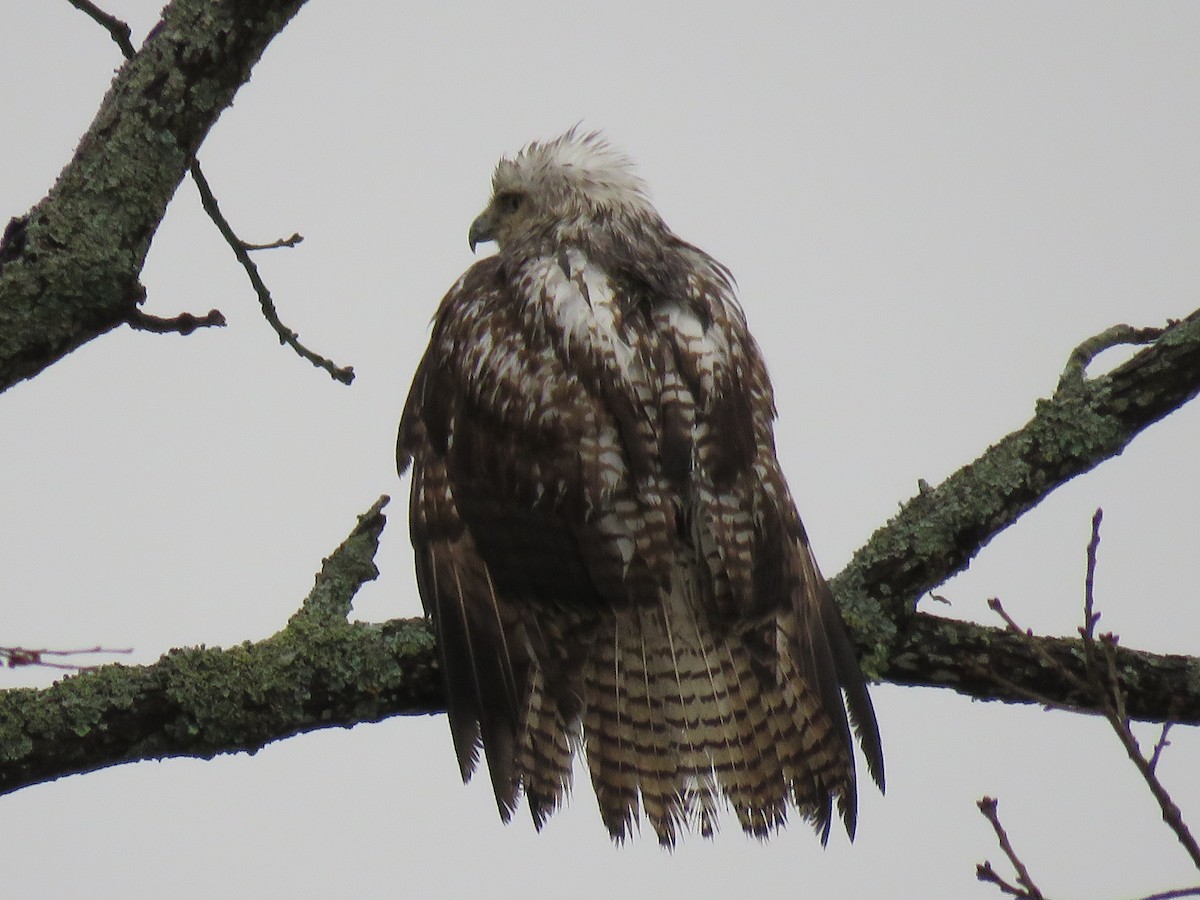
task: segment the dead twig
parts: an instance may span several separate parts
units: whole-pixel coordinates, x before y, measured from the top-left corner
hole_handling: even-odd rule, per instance
[[[1132,732],[1116,662],[1117,636],[1111,633],[1102,634],[1097,642],[1094,631],[1101,614],[1094,612],[1094,592],[1096,564],[1103,510],[1098,509],[1093,517],[1092,534],[1088,547],[1085,583],[1084,624],[1080,629],[1090,679],[1103,702],[1105,715],[1129,757],[1143,778],[1159,806],[1164,820],[1188,853],[1197,869],[1200,870],[1200,848],[1183,819],[1181,811],[1157,776],[1155,771],[1165,740],[1165,730],[1150,758],[1146,757]]]
[[[246,242],[241,242],[242,247],[248,251],[253,251],[295,247],[304,240],[303,236],[298,233],[293,233],[293,235],[287,238],[264,244],[254,244]]]
[[[98,666],[46,661],[45,657],[69,657],[73,656],[103,654],[108,655],[133,653],[132,648],[118,649],[109,649],[97,646],[91,648],[71,650],[57,650],[42,648],[34,649],[18,647],[0,647],[0,661],[9,668],[36,666],[79,672],[95,670]]]
[[[112,38],[117,44],[126,59],[132,58],[136,53],[131,41],[131,29],[128,24],[105,12],[88,0],[68,0],[73,6],[83,12],[107,30]]]
[[[353,367],[340,367],[301,344],[296,333],[285,327],[279,318],[270,293],[249,256],[249,251],[297,246],[304,238],[299,234],[267,244],[253,244],[242,241],[234,232],[222,213],[197,160],[193,159],[189,165],[189,171],[200,193],[202,206],[232,249],[248,275],[260,302],[264,316],[278,335],[281,343],[289,346],[315,366],[326,370],[334,379],[348,385],[354,380]],[[160,318],[135,309],[129,316],[128,323],[137,329],[159,333],[172,332],[188,334],[200,327],[226,324],[224,317],[216,309],[200,318],[186,312],[174,318]],[[136,52],[130,40],[131,30],[128,24],[105,12],[88,0],[67,0],[106,29],[120,48],[126,59],[132,58]]]
[[[215,309],[209,311],[206,315],[199,317],[187,312],[168,318],[154,316],[134,307],[130,312],[126,322],[134,329],[155,333],[178,333],[184,335],[189,335],[198,328],[207,327],[222,327],[226,325],[226,321],[222,313]]]
[[[984,796],[977,803],[978,808],[992,826],[1000,846],[1016,872],[1016,885],[1004,880],[994,869],[989,860],[977,865],[976,874],[978,880],[995,884],[1002,892],[1011,896],[1031,900],[1045,900],[1045,897],[1033,881],[1028,869],[1016,853],[1006,832],[999,820],[997,808],[999,802],[994,798]]]
[[[216,199],[197,161],[193,160],[190,165],[190,171],[200,193],[202,205],[228,243],[246,272],[259,299],[263,314],[280,338],[280,343],[290,346],[301,356],[317,367],[325,370],[336,380],[348,385],[353,381],[354,373],[351,366],[340,367],[301,344],[296,333],[287,328],[280,320],[270,293],[249,255],[248,247],[235,233],[221,212]]]
[[[1103,509],[1097,509],[1092,520],[1091,536],[1087,548],[1087,561],[1084,587],[1083,624],[1079,629],[1084,651],[1084,675],[1056,661],[1042,649],[1030,629],[1022,629],[994,597],[987,605],[1004,620],[1009,631],[1027,636],[1030,647],[1039,659],[1077,687],[1095,696],[1098,705],[1160,807],[1163,819],[1190,856],[1195,866],[1200,870],[1200,848],[1183,819],[1181,811],[1157,777],[1156,770],[1164,749],[1169,745],[1168,734],[1171,724],[1166,722],[1149,758],[1145,755],[1131,729],[1117,658],[1118,637],[1112,633],[1095,634],[1101,616],[1095,605],[1095,585]],[[980,809],[993,825],[1001,844],[1018,873],[1018,883],[1027,890],[1031,887],[1023,879],[1028,874],[1015,857],[995,814],[995,801],[985,797],[979,803]],[[977,878],[995,884],[1002,892],[1019,897],[1033,897],[1041,894],[1024,893],[999,877],[989,863],[977,864]],[[1200,896],[1200,886],[1173,890],[1150,895],[1141,900],[1166,900],[1177,897]]]

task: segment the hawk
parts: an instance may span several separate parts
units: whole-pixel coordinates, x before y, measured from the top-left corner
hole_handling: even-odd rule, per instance
[[[871,774],[882,790],[883,765],[876,719],[852,645],[814,557],[774,451],[772,389],[758,347],[748,331],[729,269],[671,232],[650,202],[644,184],[601,134],[571,130],[555,140],[533,143],[496,166],[490,203],[469,228],[470,245],[494,240],[499,252],[470,266],[441,301],[401,419],[397,449],[399,472],[412,468],[410,523],[419,593],[437,632],[452,739],[465,782],[484,753],[501,815],[507,822],[523,792],[538,828],[569,793],[575,755],[584,754],[604,824],[619,843],[644,816],[665,846],[687,828],[711,836],[720,806],[730,805],[745,832],[764,838],[784,823],[791,806],[828,840],[834,801],[852,839],[857,815],[852,725]]]

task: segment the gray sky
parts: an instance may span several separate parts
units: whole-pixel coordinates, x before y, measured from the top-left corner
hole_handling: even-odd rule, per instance
[[[1113,323],[1156,324],[1194,310],[1200,278],[1200,5],[1177,3],[968,3],[606,4],[311,3],[275,43],[202,148],[201,161],[229,219],[248,241],[305,234],[301,248],[257,256],[286,324],[359,377],[346,389],[277,345],[241,272],[185,181],[154,242],[144,275],[151,313],[222,309],[231,325],[185,338],[114,331],[0,398],[1,644],[136,647],[134,662],[150,662],[171,646],[232,644],[276,632],[305,595],[322,560],[381,492],[393,495],[377,581],[358,596],[355,617],[376,620],[419,613],[404,515],[407,486],[394,476],[394,426],[438,299],[470,261],[466,228],[485,202],[495,159],[581,120],[632,154],[668,224],[730,266],[777,386],[780,456],[824,569],[832,575],[923,479],[936,482],[1028,419],[1075,344]],[[485,778],[462,788],[443,716],[305,735],[245,756],[124,766],[0,797],[0,865],[6,894],[104,897],[418,896],[630,897],[999,897],[974,879],[975,862],[1001,857],[974,801],[990,793],[1041,888],[1055,896],[1126,897],[1199,880],[1102,721],[884,685],[874,690],[888,768],[888,796],[864,788],[855,845],[836,830],[827,850],[801,825],[762,846],[728,824],[714,843],[693,839],[668,855],[648,836],[619,850],[610,845],[584,778],[570,807],[536,836],[524,808],[503,828]],[[1106,509],[1098,588],[1103,624],[1131,647],[1200,653],[1200,608],[1194,597],[1200,408],[1192,405],[1140,436],[1124,455],[1058,491],[939,591],[953,604],[932,611],[990,623],[988,596],[1036,631],[1071,635],[1079,621],[1084,553],[1093,508]],[[5,87],[0,93],[0,217],[21,214],[45,194],[94,114],[120,56],[104,31],[62,2],[3,0]],[[1200,829],[1200,738],[1179,728],[1160,773]],[[141,39],[156,20],[159,2],[108,2]],[[0,673],[0,687],[49,682],[43,670]]]

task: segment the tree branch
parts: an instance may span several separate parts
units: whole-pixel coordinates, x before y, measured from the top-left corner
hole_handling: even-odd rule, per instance
[[[268,639],[223,650],[203,647],[171,651],[151,666],[109,665],[65,679],[44,690],[15,689],[0,693],[0,794],[73,773],[86,772],[125,762],[180,756],[210,758],[219,753],[256,751],[270,741],[311,730],[379,720],[402,711],[413,715],[443,709],[440,680],[434,661],[433,639],[421,620],[396,620],[382,625],[346,622],[352,597],[362,584],[378,576],[373,560],[384,523],[384,496],[360,520],[345,542],[326,560],[304,605],[283,630]]]
[[[121,68],[90,127],[50,193],[25,216],[11,221],[0,244],[0,391],[43,370],[75,348],[125,322],[144,294],[137,281],[152,237],[188,165],[209,130],[244,82],[272,38],[286,25],[305,0],[173,0],[140,50]],[[96,19],[92,4],[75,4]]]
[[[131,41],[132,33],[128,24],[104,11],[89,0],[67,0],[70,4],[83,12],[108,31],[113,40],[127,59],[133,57],[136,51]]]
[[[995,884],[1005,894],[1015,897],[1031,900],[1045,900],[1044,896],[1033,880],[1026,866],[1016,853],[998,815],[998,800],[985,796],[978,801],[977,805],[983,815],[991,824],[999,845],[1016,872],[1017,881],[1015,885],[1004,880],[995,870],[989,860],[977,865],[976,874],[978,880]]]
[[[968,684],[976,680],[968,654],[959,652],[949,671],[917,671],[898,662],[932,632],[940,633],[941,641],[963,639],[982,652],[993,639],[1008,647],[1000,630],[958,625],[914,611],[919,597],[961,570],[991,540],[1060,485],[1121,452],[1136,435],[1200,393],[1200,309],[1181,321],[1169,323],[1146,348],[1107,375],[1087,380],[1079,361],[1092,355],[1096,337],[1076,349],[1052,398],[1038,401],[1033,418],[935,487],[924,487],[856,553],[848,567],[831,582],[864,657],[864,669],[869,675],[911,683]],[[1200,672],[1190,669],[1194,693],[1200,693]]]
[[[269,291],[247,251],[293,247],[303,241],[303,237],[295,232],[291,237],[266,244],[251,244],[240,239],[224,216],[197,159],[193,158],[187,166],[199,191],[202,206],[226,241],[245,270],[258,297],[264,316],[280,338],[281,344],[290,345],[298,354],[343,383],[350,384],[354,377],[352,367],[338,367],[326,358],[316,354],[300,343],[297,334],[284,326],[280,319]],[[154,317],[133,306],[129,313],[128,324],[135,329],[158,333],[176,333],[187,335],[199,327],[224,326],[226,322],[223,315],[215,308],[202,318],[186,312],[172,318]],[[105,12],[87,0],[68,0],[105,28],[117,43],[126,59],[132,59],[136,52],[130,41],[131,28],[127,24]]]
[[[1046,667],[1057,670],[1062,678],[1093,697],[1160,807],[1163,819],[1188,853],[1196,867],[1200,870],[1200,848],[1183,819],[1182,812],[1156,774],[1157,763],[1166,744],[1169,724],[1163,726],[1162,733],[1149,758],[1144,755],[1131,729],[1127,709],[1127,693],[1116,660],[1117,637],[1109,632],[1096,637],[1095,630],[1101,614],[1095,610],[1095,578],[1103,512],[1098,508],[1093,516],[1091,534],[1088,545],[1083,608],[1083,625],[1079,628],[1084,657],[1082,674],[1072,667],[1064,667],[1044,651],[1031,630],[1021,628],[1005,610],[999,600],[989,601],[989,606],[1003,618],[1010,633],[1025,641]],[[1027,868],[1017,855],[998,817],[996,800],[985,796],[977,805],[992,826],[1001,847],[1017,874],[1017,885],[1010,884],[1000,877],[988,860],[976,866],[978,880],[995,884],[1001,892],[1010,896],[1044,900],[1043,894],[1033,882]],[[1164,900],[1169,897],[1191,896],[1196,888],[1189,887],[1155,894],[1145,900]]]
[[[902,685],[950,688],[978,699],[1015,703],[1052,705],[1087,713],[1102,713],[1093,695],[1063,672],[1084,673],[1084,652],[1081,640],[1046,636],[1031,638],[1001,629],[919,613],[914,616],[878,674],[884,680]],[[1126,701],[1130,718],[1147,721],[1173,721],[1183,724],[1200,724],[1200,659],[1190,656],[1158,654],[1118,646],[1115,650],[1115,663],[1132,689]],[[1042,654],[1055,662],[1049,666]]]
[[[346,385],[352,384],[354,373],[352,366],[338,366],[328,359],[312,351],[300,342],[298,334],[286,327],[280,319],[270,293],[248,251],[293,246],[304,239],[297,234],[286,240],[264,245],[250,245],[239,238],[221,212],[216,198],[197,161],[193,160],[190,166],[191,175],[199,191],[203,207],[229,245],[248,276],[259,299],[263,315],[279,337],[280,343],[290,346],[297,354],[317,367],[326,370],[332,378]]]
[[[207,327],[223,327],[227,324],[224,315],[214,308],[202,317],[186,312],[170,318],[164,318],[148,314],[135,307],[129,313],[128,323],[131,328],[156,333],[174,333],[188,335],[198,328]]]

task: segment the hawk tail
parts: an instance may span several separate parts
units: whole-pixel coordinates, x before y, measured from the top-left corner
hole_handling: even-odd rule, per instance
[[[614,611],[601,622],[591,654],[580,675],[583,698],[582,723],[588,764],[604,823],[618,843],[628,837],[641,809],[664,846],[672,846],[683,829],[709,836],[715,831],[718,806],[728,801],[746,833],[765,838],[785,823],[789,804],[827,837],[834,799],[851,829],[854,804],[853,759],[840,693],[832,712],[803,664],[795,616],[783,612],[769,625],[767,638],[775,648],[773,658],[763,660],[759,640],[737,632],[718,633],[697,610],[686,589],[665,594],[657,606],[630,605]]]

